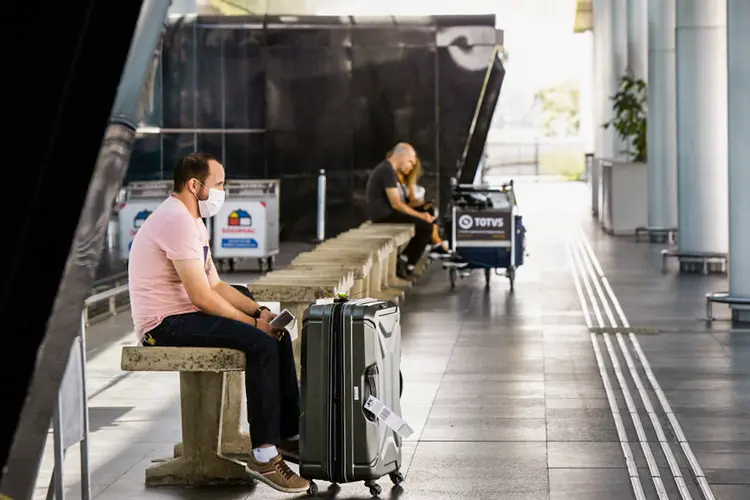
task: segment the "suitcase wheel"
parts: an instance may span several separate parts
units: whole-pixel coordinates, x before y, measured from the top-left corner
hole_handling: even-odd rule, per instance
[[[400,471],[397,471],[390,473],[389,476],[393,484],[397,486],[401,484],[404,480],[404,476],[403,475]]]
[[[369,487],[369,490],[372,497],[378,497],[380,494],[382,490],[380,486],[377,482],[373,481],[365,481],[365,486]]]
[[[318,488],[317,484],[313,481],[310,481],[310,485],[307,491],[307,495],[311,497],[316,496],[318,492]]]

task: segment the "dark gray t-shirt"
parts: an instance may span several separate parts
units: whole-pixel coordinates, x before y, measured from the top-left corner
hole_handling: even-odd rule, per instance
[[[385,190],[389,188],[398,188],[398,179],[395,170],[390,162],[386,160],[373,169],[368,179],[366,190],[367,201],[370,220],[375,221],[381,220],[389,216],[393,211],[389,201]]]

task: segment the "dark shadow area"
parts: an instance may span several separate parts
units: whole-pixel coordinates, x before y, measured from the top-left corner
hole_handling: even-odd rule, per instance
[[[12,103],[8,113],[14,129],[9,138],[22,188],[9,190],[4,198],[15,214],[6,220],[3,258],[4,268],[0,298],[0,316],[4,325],[18,325],[6,341],[0,366],[0,374],[5,381],[0,394],[3,416],[0,432],[0,476],[7,460],[23,407],[36,397],[41,409],[33,418],[43,421],[51,417],[55,394],[64,367],[66,348],[60,349],[55,343],[69,346],[73,338],[60,333],[60,326],[79,321],[81,303],[75,295],[63,293],[75,283],[61,283],[65,272],[86,291],[98,262],[98,233],[91,231],[85,245],[77,248],[79,258],[66,268],[79,220],[87,220],[85,204],[108,118],[111,110],[142,2],[126,2],[115,5],[101,1],[73,1],[51,4],[13,3],[4,7],[4,17],[14,20],[4,28],[3,62],[17,77],[8,79],[5,89]],[[45,425],[34,424],[33,429],[40,432],[23,436],[16,444],[19,453],[14,455],[21,470],[31,469],[38,460],[38,444],[44,437]],[[29,477],[8,472],[16,487],[10,488],[3,481],[3,492],[25,491]],[[45,381],[43,394],[27,395],[33,378]],[[42,343],[47,343],[47,351],[54,359],[38,364],[38,357]],[[58,335],[47,335],[48,329]],[[79,274],[67,273],[71,268]]]
[[[115,425],[115,421],[121,418],[131,411],[134,407],[130,406],[122,407],[105,407],[89,406],[89,428],[91,433],[94,433],[101,429]]]

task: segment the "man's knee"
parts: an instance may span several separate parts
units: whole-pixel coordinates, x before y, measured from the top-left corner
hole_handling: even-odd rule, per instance
[[[239,347],[244,351],[248,359],[248,365],[251,358],[261,364],[266,364],[269,360],[278,359],[279,352],[278,345],[279,341],[257,328],[248,325],[247,335],[242,340]]]

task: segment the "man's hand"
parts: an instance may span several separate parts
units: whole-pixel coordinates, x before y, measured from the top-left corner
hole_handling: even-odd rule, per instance
[[[262,320],[269,323],[278,316],[274,313],[267,309],[265,309],[261,311],[260,318]]]
[[[283,337],[285,330],[281,329],[276,329],[271,326],[268,322],[262,319],[257,319],[255,326],[262,331],[274,339],[279,340]]]

